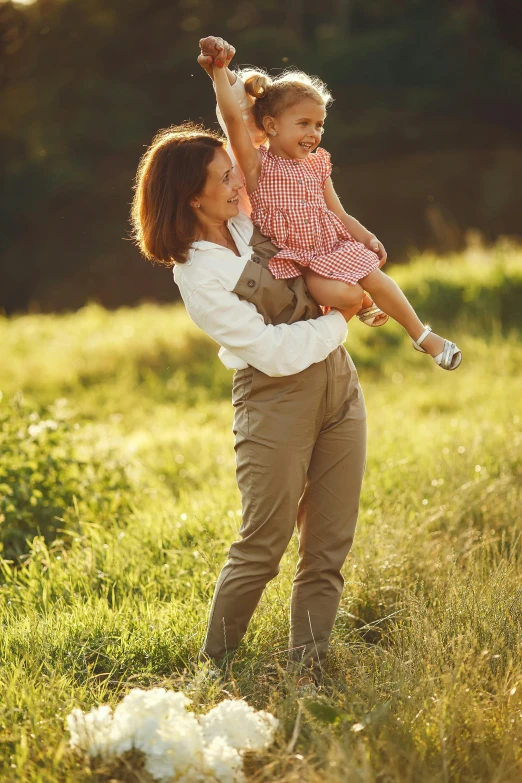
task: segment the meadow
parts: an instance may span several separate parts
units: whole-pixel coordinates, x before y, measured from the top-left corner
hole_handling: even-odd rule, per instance
[[[521,560],[522,348],[522,250],[501,243],[488,251],[475,247],[458,256],[442,259],[427,255],[391,270],[425,318],[462,347],[464,359],[459,371],[447,374],[416,352],[394,324],[374,331],[352,321],[346,345],[358,368],[368,408],[369,455],[356,540],[344,570],[346,584],[324,673],[325,691],[316,697],[297,698],[294,681],[285,673],[289,591],[296,560],[295,537],[284,559],[279,577],[269,585],[225,683],[214,684],[198,678],[196,662],[215,580],[241,522],[240,497],[235,483],[230,373],[217,360],[217,346],[190,322],[181,304],[106,311],[94,303],[75,313],[0,318],[0,779],[9,783],[145,782],[144,773],[131,765],[88,764],[69,750],[65,719],[71,708],[118,702],[131,687],[160,685],[189,692],[195,710],[205,710],[230,694],[275,714],[281,722],[272,748],[247,760],[247,781],[383,783],[515,783],[522,780],[522,584]]]

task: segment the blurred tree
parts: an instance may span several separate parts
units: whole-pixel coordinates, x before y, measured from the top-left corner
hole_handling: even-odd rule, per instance
[[[44,309],[78,307],[92,297],[111,307],[149,297],[164,300],[176,296],[169,272],[147,266],[128,239],[128,213],[137,161],[157,129],[189,118],[214,123],[213,96],[208,80],[195,63],[198,38],[207,33],[223,34],[237,46],[237,60],[275,69],[296,65],[325,78],[337,98],[329,113],[325,145],[333,153],[335,182],[347,207],[382,237],[393,258],[404,259],[409,246],[444,248],[460,241],[469,226],[480,228],[488,239],[502,233],[518,233],[522,152],[520,148],[522,84],[521,7],[515,0],[324,0],[319,6],[308,0],[218,3],[212,0],[37,0],[28,6],[0,0],[0,160],[4,181],[0,228],[0,306],[10,312],[37,305]]]
[[[298,39],[302,39],[304,32],[304,13],[303,0],[287,0],[286,7],[286,20],[288,28],[293,30]]]
[[[350,31],[350,15],[352,3],[352,0],[336,0],[336,22],[340,35],[345,36],[349,35]]]

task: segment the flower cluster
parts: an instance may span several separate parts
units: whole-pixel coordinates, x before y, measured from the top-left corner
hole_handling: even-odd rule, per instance
[[[39,435],[46,430],[50,430],[54,431],[59,427],[56,421],[50,420],[45,420],[39,421],[28,426],[27,432],[29,436],[35,438]]]
[[[264,749],[271,744],[278,722],[274,716],[264,711],[256,711],[243,700],[225,700],[204,715],[198,716],[186,709],[190,701],[183,693],[154,688],[150,690],[133,689],[113,711],[105,704],[86,713],[79,709],[73,709],[67,719],[71,746],[93,757],[100,756],[104,758],[120,756],[133,749],[143,752],[145,759],[145,768],[153,779],[165,783],[239,783],[243,780],[242,765],[242,751]]]

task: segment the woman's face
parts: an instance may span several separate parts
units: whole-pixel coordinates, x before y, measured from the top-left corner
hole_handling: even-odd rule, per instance
[[[237,215],[239,211],[238,204],[238,192],[243,186],[239,177],[235,172],[230,157],[223,148],[217,148],[213,159],[207,168],[207,180],[203,190],[191,203],[195,208],[196,214],[201,221],[208,222],[223,222]]]

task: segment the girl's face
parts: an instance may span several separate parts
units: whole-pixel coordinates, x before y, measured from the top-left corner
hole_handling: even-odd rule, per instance
[[[238,202],[238,194],[243,185],[239,177],[235,172],[230,157],[223,148],[217,148],[213,159],[207,169],[207,179],[202,192],[190,202],[194,208],[199,221],[217,223],[226,221],[239,213]]]
[[[285,158],[298,159],[306,159],[310,153],[319,145],[323,133],[326,110],[324,104],[311,99],[307,98],[283,111],[277,118],[266,117],[264,121],[265,128],[268,134],[271,150],[275,154]]]

